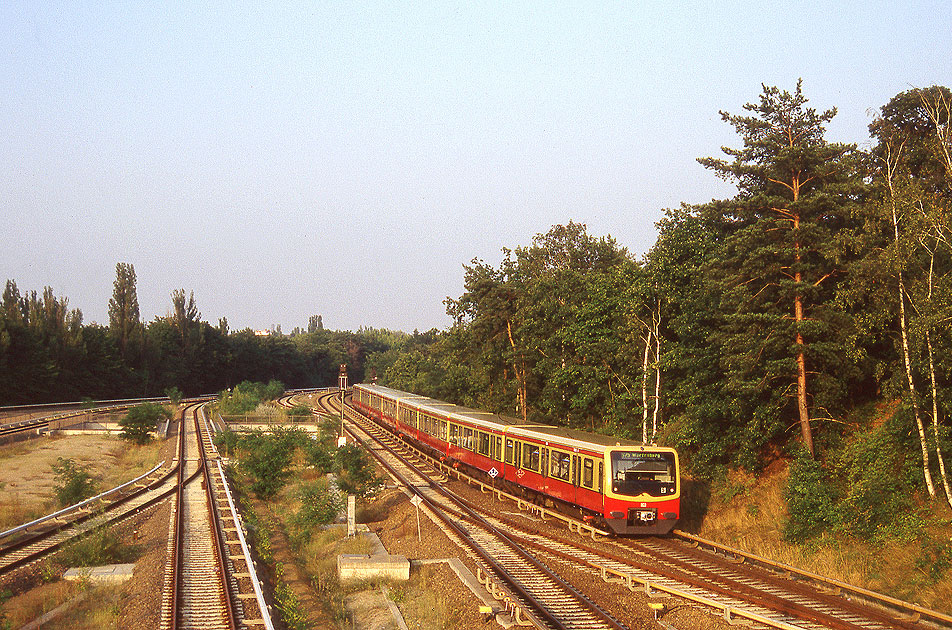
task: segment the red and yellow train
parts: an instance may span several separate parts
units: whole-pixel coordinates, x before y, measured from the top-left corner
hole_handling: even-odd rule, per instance
[[[440,456],[514,485],[526,496],[537,499],[548,499],[564,507],[578,510],[586,520],[598,522],[618,534],[666,534],[674,528],[680,513],[680,482],[678,456],[675,450],[612,437],[542,424],[526,424],[522,420],[467,408],[429,398],[376,385],[354,386],[353,402],[357,408],[391,427],[395,432]]]

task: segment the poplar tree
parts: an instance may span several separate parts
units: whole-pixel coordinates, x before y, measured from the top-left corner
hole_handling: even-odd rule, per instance
[[[729,159],[702,158],[698,161],[738,187],[737,197],[714,205],[723,235],[721,249],[711,280],[721,284],[727,327],[729,356],[723,358],[742,389],[753,391],[760,398],[759,421],[766,426],[788,413],[787,401],[794,400],[803,443],[812,456],[814,451],[811,417],[811,376],[822,362],[833,362],[830,330],[835,315],[826,305],[839,275],[836,235],[845,218],[845,206],[858,189],[858,180],[850,163],[855,146],[827,142],[824,137],[826,124],[835,116],[835,108],[820,113],[808,107],[799,80],[793,93],[764,85],[759,101],[743,106],[750,115],[737,115],[721,112],[722,119],[733,126],[743,142],[742,148],[722,148]]]
[[[131,351],[130,346],[136,343],[141,339],[142,327],[136,289],[136,273],[132,264],[120,262],[116,264],[116,276],[113,293],[108,309],[110,330],[117,340],[122,360],[128,360]]]

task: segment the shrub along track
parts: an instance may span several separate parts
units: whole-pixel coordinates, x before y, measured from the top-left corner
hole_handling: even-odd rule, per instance
[[[683,534],[684,542],[672,538],[608,539],[593,543],[552,531],[551,527],[529,527],[511,520],[499,519],[498,524],[514,542],[542,558],[578,565],[601,576],[604,580],[623,583],[630,589],[643,589],[650,594],[665,592],[713,607],[727,619],[744,617],[770,627],[787,628],[833,628],[845,630],[952,628],[952,619],[942,614],[846,585],[833,585],[822,577],[763,561],[752,567],[741,552],[719,548],[712,543]],[[461,476],[458,472],[418,452],[414,456],[426,460],[432,474]],[[499,517],[498,504],[479,507],[491,521]],[[338,411],[336,396],[327,396],[319,401],[332,411]],[[699,540],[714,551],[696,548]],[[357,413],[348,407],[347,414],[356,419]]]

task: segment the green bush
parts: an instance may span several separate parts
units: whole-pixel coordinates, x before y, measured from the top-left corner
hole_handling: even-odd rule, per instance
[[[218,397],[219,411],[224,415],[237,415],[249,413],[255,409],[261,403],[278,398],[284,391],[284,385],[272,379],[268,384],[246,381],[241,382],[232,389],[220,392]]]
[[[307,431],[300,427],[289,427],[275,426],[271,431],[271,436],[280,442],[287,448],[293,452],[295,450],[299,448],[303,448],[312,441]]]
[[[270,563],[274,560],[271,539],[272,524],[268,521],[263,521],[258,515],[251,501],[245,497],[239,497],[240,510],[252,544],[261,562]]]
[[[277,563],[275,570],[275,585],[274,594],[276,607],[280,612],[282,619],[289,630],[305,630],[309,627],[307,615],[302,608],[298,598],[284,580],[284,568],[282,563]]]
[[[107,528],[101,528],[79,538],[66,546],[57,558],[60,563],[66,566],[76,566],[87,567],[134,562],[140,554],[140,550],[137,546],[124,544],[112,530]]]
[[[921,460],[917,441],[909,435],[908,427],[911,423],[906,415],[898,412],[881,425],[860,435],[845,447],[840,454],[836,475],[844,483],[845,492],[839,508],[841,516],[840,529],[847,534],[864,539],[879,537],[902,537],[915,532],[920,524],[912,500],[913,493],[922,483]]]
[[[213,439],[214,444],[221,454],[227,457],[233,456],[237,449],[239,441],[238,433],[229,429],[216,433]]]
[[[837,523],[836,497],[832,487],[825,475],[822,465],[811,457],[806,449],[800,448],[795,460],[791,465],[789,478],[783,494],[788,506],[787,519],[783,526],[783,537],[790,542],[801,542],[831,530]]]
[[[183,392],[177,387],[173,386],[165,390],[165,394],[170,400],[171,404],[177,405],[180,403],[184,396]]]
[[[946,573],[952,566],[952,541],[944,540],[937,540],[928,536],[922,542],[922,548],[915,562],[915,566],[921,575],[925,576],[925,581],[930,585],[935,584],[944,577]]]
[[[285,436],[264,434],[260,432],[254,432],[240,437],[239,444],[241,452],[240,467],[250,478],[250,488],[259,498],[271,498],[286,484],[292,473],[290,469],[294,451],[293,446]]]
[[[54,484],[54,491],[59,505],[64,507],[78,503],[97,494],[98,490],[97,484],[91,473],[88,465],[77,464],[72,459],[57,457],[57,463],[50,465],[56,477]]]
[[[309,419],[312,415],[311,408],[305,405],[300,405],[300,404],[293,407],[287,411],[287,415],[293,420],[303,421]]]
[[[328,473],[334,469],[335,456],[334,449],[325,442],[318,440],[310,440],[303,448],[305,463],[313,468],[321,475]]]
[[[343,507],[343,502],[339,494],[331,489],[325,477],[311,482],[304,482],[295,490],[295,496],[301,503],[301,507],[290,519],[296,543],[305,545],[310,539],[313,527],[333,522]]]
[[[382,481],[376,474],[373,463],[362,448],[352,445],[345,445],[337,450],[335,455],[336,471],[338,475],[338,486],[343,494],[354,494],[359,497],[370,497],[375,494]]]
[[[157,422],[162,418],[171,419],[173,413],[162,405],[147,402],[135,406],[130,409],[126,416],[119,420],[119,425],[123,428],[119,436],[139,444],[144,444],[150,441],[152,432],[156,430]]]
[[[341,424],[339,417],[329,416],[324,416],[319,423],[319,431],[322,439],[336,438],[339,435]]]

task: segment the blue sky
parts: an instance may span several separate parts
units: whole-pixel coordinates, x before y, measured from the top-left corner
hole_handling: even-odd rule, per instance
[[[167,314],[172,289],[193,290],[203,318],[213,323],[225,315],[233,329],[306,326],[309,315],[320,314],[328,328],[382,327],[409,331],[449,325],[442,301],[462,293],[463,266],[475,257],[497,265],[503,249],[526,245],[553,225],[575,220],[598,236],[610,234],[638,256],[651,247],[663,208],[727,197],[734,191],[695,161],[739,143],[718,110],[736,112],[759,96],[762,83],[792,90],[800,76],[812,107],[839,109],[827,137],[864,145],[872,111],[911,86],[952,85],[952,2],[920,2],[327,3],[323,2],[240,3],[16,2],[0,3],[0,206],[0,280],[15,279],[22,291],[51,286],[88,320],[105,323],[117,261],[134,264],[143,319]]]

